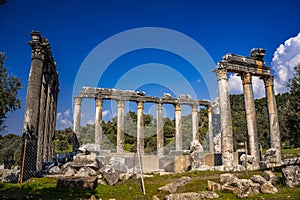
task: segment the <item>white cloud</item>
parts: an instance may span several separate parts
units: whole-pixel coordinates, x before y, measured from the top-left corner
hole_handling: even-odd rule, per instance
[[[243,87],[241,79],[241,77],[236,74],[230,74],[228,81],[228,85],[230,94],[242,94],[243,92]],[[255,99],[256,98],[260,98],[265,96],[265,92],[264,85],[263,81],[258,78],[260,77],[253,76],[252,79],[252,85]]]
[[[74,126],[73,125],[71,113],[70,109],[67,109],[67,110],[62,113],[63,112],[58,112],[57,115],[57,123],[56,128],[59,129],[64,129],[70,127]]]
[[[104,110],[102,113],[102,117],[105,117],[109,115],[110,113],[110,111],[108,110]]]
[[[279,93],[287,92],[289,88],[286,88],[285,83],[291,78],[292,78],[294,71],[293,67],[297,64],[300,63],[300,32],[297,36],[290,38],[283,43],[285,44],[280,44],[280,45],[275,52],[274,52],[272,61],[271,66],[275,72],[275,81],[274,85],[276,94]]]
[[[102,113],[102,118],[103,118],[109,115],[110,113],[110,111],[108,110],[104,110]],[[90,125],[95,124],[95,117],[94,117],[90,119],[85,123],[88,124],[92,124]]]

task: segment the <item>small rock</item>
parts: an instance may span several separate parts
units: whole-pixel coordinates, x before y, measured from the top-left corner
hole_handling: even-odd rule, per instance
[[[271,182],[268,182],[264,183],[261,187],[261,192],[263,193],[272,194],[276,194],[278,191],[279,190],[270,183]]]
[[[221,189],[221,185],[212,181],[207,180],[209,181],[207,181],[208,186],[208,190],[213,191],[220,191]]]
[[[284,184],[288,187],[292,188],[299,184],[300,182],[300,167],[298,166],[287,166],[287,167],[282,169],[282,175]]]
[[[105,180],[109,185],[113,185],[117,183],[119,180],[119,176],[120,172],[117,171],[109,166],[104,166],[104,167],[100,169],[100,171],[102,175]]]
[[[57,166],[52,167],[49,171],[49,174],[53,174],[51,175],[56,174],[60,174],[61,173],[61,169]]]
[[[153,195],[152,198],[152,200],[159,200],[159,198],[155,195]]]
[[[220,183],[223,185],[230,185],[238,180],[238,179],[235,175],[228,173],[224,173],[226,174],[221,174],[220,177]]]
[[[273,184],[274,184],[278,181],[278,177],[271,171],[264,171],[264,177],[265,179]]]
[[[199,194],[201,199],[212,199],[219,198],[219,195],[213,191],[201,191],[197,193]]]
[[[261,185],[267,182],[267,180],[263,177],[260,175],[253,175],[251,178],[252,181],[256,183],[259,183]]]
[[[97,174],[97,172],[91,168],[89,167],[81,167],[79,171],[73,176],[77,177],[81,177],[96,176]]]
[[[90,198],[90,200],[97,200],[97,199],[93,194]]]
[[[222,192],[227,193],[231,193],[235,194],[239,193],[239,189],[235,187],[229,186],[225,186],[227,185],[223,186],[222,187]]]

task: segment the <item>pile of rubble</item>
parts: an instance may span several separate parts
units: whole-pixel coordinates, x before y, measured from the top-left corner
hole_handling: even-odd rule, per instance
[[[48,171],[48,176],[52,176],[61,178],[64,183],[67,177],[69,181],[70,180],[74,180],[82,178],[95,177],[97,178],[97,184],[105,184],[112,185],[116,184],[119,180],[126,180],[134,176],[138,178],[140,177],[140,168],[126,163],[126,158],[113,157],[97,156],[97,154],[92,152],[87,148],[79,148],[80,152],[73,157],[72,161],[50,167]]]

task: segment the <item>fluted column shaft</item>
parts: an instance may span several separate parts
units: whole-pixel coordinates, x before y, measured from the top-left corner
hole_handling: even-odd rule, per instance
[[[258,170],[259,166],[260,156],[257,131],[256,115],[254,99],[252,84],[252,77],[250,73],[241,73],[241,77],[243,86],[244,96],[245,102],[246,118],[247,122],[248,140],[248,144],[249,154],[253,156],[254,156],[253,167]]]
[[[177,151],[181,151],[182,149],[182,132],[181,111],[181,106],[180,104],[176,104],[175,107],[175,126],[176,130],[175,135],[176,145],[176,149]]]
[[[198,118],[198,114],[197,110],[198,106],[199,105],[195,104],[193,105],[192,106],[192,134],[193,134],[192,136],[193,140],[199,140],[198,133],[198,125],[199,123]]]
[[[144,110],[144,103],[142,102],[138,102],[137,107],[137,147],[141,154],[142,156],[144,153],[144,116],[143,118]]]
[[[214,152],[213,141],[213,137],[212,122],[212,109],[210,105],[207,109],[208,111],[208,126],[209,142],[209,147],[210,153],[213,153]]]
[[[163,156],[164,139],[163,130],[163,118],[162,105],[161,103],[157,103],[156,106],[157,123],[157,155],[159,156]]]
[[[123,153],[124,151],[124,101],[120,100],[119,102],[118,100],[118,109],[117,126],[117,153]]]
[[[95,125],[95,144],[97,144],[101,145],[102,139],[102,113],[103,103],[102,99],[96,98],[96,108]]]
[[[80,131],[81,115],[81,106],[82,98],[80,97],[74,97],[74,126],[73,124],[74,128],[74,131],[79,141],[80,137]]]
[[[225,170],[230,170],[233,166],[233,138],[232,129],[231,112],[230,101],[228,89],[227,70],[223,69],[216,71],[217,75],[218,83],[218,89],[220,104],[220,120],[221,124],[222,140],[222,162],[225,168]]]
[[[270,128],[270,132],[271,148],[275,148],[276,150],[276,165],[279,166],[282,164],[281,161],[281,155],[280,132],[279,128],[278,115],[274,90],[274,78],[275,77],[271,76],[270,77],[266,77],[262,80],[264,80],[266,93],[268,109]]]

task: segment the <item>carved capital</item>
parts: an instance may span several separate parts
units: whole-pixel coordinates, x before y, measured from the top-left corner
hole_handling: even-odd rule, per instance
[[[252,82],[252,75],[249,73],[241,73],[242,84],[244,85],[245,84],[251,84]]]
[[[211,113],[212,111],[212,107],[210,105],[208,108],[207,106],[208,113]]]
[[[124,108],[124,101],[120,100],[118,102],[118,108]]]
[[[175,107],[175,111],[181,111],[181,105],[180,104],[176,104]]]
[[[156,103],[156,109],[158,110],[162,110],[162,103]]]
[[[193,104],[192,107],[192,112],[197,112],[198,104]]]
[[[32,48],[32,59],[38,59],[43,60],[45,59],[44,50],[41,46],[36,46]]]
[[[74,97],[74,104],[77,105],[81,105],[82,99],[81,97]]]
[[[228,80],[227,79],[227,70],[225,69],[219,69],[215,71],[217,72],[216,73],[218,81],[222,79]]]
[[[144,103],[145,102],[138,102],[137,105],[137,109],[143,109]]]
[[[101,98],[97,98],[95,99],[96,103],[96,107],[102,107],[103,100]]]
[[[267,87],[273,87],[274,85],[274,77],[272,76],[268,76],[270,77],[264,77],[263,80],[266,88]]]

